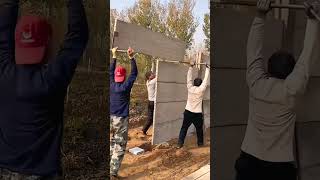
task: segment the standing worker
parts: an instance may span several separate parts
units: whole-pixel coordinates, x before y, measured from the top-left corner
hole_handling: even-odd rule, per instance
[[[307,86],[311,67],[315,59],[319,57],[317,51],[319,51],[319,40],[319,22],[311,15],[310,10],[312,9],[319,13],[319,6],[313,3],[306,2],[306,10],[308,17],[303,50],[297,62],[291,54],[285,51],[277,51],[268,59],[268,70],[266,71],[264,67],[264,59],[262,55],[266,15],[270,8],[271,0],[259,0],[257,6],[257,14],[253,21],[248,39],[247,50],[247,73],[246,78],[249,89],[249,112],[248,123],[244,139],[241,148],[241,155],[237,160],[235,166],[237,175],[236,180],[269,180],[273,179],[278,180],[296,180],[297,176],[296,168],[294,162],[294,151],[293,147],[296,116],[295,108],[297,103],[297,99],[303,95]],[[313,2],[320,4],[318,0]]]
[[[134,58],[134,51],[130,47],[127,51],[128,56],[131,62],[131,74],[126,81],[126,69],[120,65],[116,67],[117,59],[117,55],[116,54],[117,48],[113,48],[112,51],[113,61],[110,67],[110,128],[113,133],[111,138],[110,151],[111,158],[110,163],[110,175],[114,177],[118,177],[118,172],[120,168],[125,152],[128,139],[128,130],[129,112],[130,98],[131,90],[137,77],[138,73],[136,62]]]
[[[146,83],[148,95],[148,115],[147,120],[143,127],[142,131],[144,135],[147,135],[147,132],[151,125],[152,125],[153,121],[154,108],[154,104],[156,93],[155,88],[157,79],[156,78],[155,74],[151,71],[150,71],[145,74],[146,79]]]
[[[206,69],[205,74],[203,81],[203,83],[201,78],[197,78],[192,81],[192,70],[194,66],[194,64],[192,64],[189,68],[187,76],[187,83],[188,97],[186,107],[184,113],[184,117],[182,126],[180,132],[178,142],[178,147],[176,148],[182,148],[184,143],[185,138],[189,127],[192,123],[196,127],[197,139],[197,143],[199,147],[203,146],[204,142],[203,137],[203,125],[204,121],[203,116],[203,112],[202,105],[204,94],[206,90],[210,73],[210,69],[208,65],[206,65]]]
[[[51,38],[51,25],[44,19],[37,16],[24,16],[17,22],[19,4],[19,0],[0,0],[0,7],[0,115],[0,179],[9,180],[32,180],[49,179],[51,180],[60,179],[62,174],[61,161],[61,149],[63,126],[64,99],[67,91],[67,88],[71,81],[78,63],[86,47],[88,39],[88,26],[85,11],[82,0],[67,0],[68,22],[68,29],[61,48],[55,57],[49,57]]]

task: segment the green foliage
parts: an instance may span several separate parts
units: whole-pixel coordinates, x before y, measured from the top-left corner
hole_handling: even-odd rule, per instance
[[[210,51],[210,14],[208,13],[209,14],[205,14],[204,17],[204,21],[203,30],[206,37],[205,41],[205,45],[207,50]]]
[[[167,31],[169,36],[177,38],[187,43],[187,47],[190,48],[196,28],[199,24],[197,20],[195,18],[192,12],[194,8],[195,4],[195,0],[170,0],[170,1],[167,8],[168,8],[168,14],[166,22],[167,26]]]

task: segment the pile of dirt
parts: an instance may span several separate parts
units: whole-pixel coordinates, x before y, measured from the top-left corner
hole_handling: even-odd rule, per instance
[[[209,129],[205,132],[207,132],[205,136],[206,146],[200,148],[196,146],[196,136],[194,135],[186,138],[185,146],[181,149],[176,149],[176,139],[168,143],[168,146],[165,145],[161,148],[157,148],[157,146],[152,146],[151,143],[152,135],[144,136],[141,132],[141,128],[135,128],[129,130],[129,139],[128,143],[127,150],[134,147],[138,147],[142,148],[146,150],[143,154],[139,155],[134,155],[128,152],[126,154],[123,161],[119,174],[120,176],[125,177],[125,179],[149,180],[154,179],[180,179],[186,176],[199,169],[210,162],[210,134]]]

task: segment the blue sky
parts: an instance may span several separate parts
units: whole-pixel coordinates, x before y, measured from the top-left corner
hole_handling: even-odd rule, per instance
[[[198,19],[199,25],[197,28],[193,38],[194,38],[194,45],[204,44],[203,40],[205,39],[205,36],[202,29],[203,23],[204,14],[209,12],[208,0],[196,0],[196,4],[194,9],[193,12],[197,19]],[[133,5],[136,0],[111,0],[110,3],[110,7],[111,9],[115,9],[119,12]],[[162,2],[166,3],[169,1],[167,0],[159,0]]]

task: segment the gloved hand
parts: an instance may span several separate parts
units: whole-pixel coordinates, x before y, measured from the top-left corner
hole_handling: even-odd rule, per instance
[[[313,19],[316,17],[311,13],[311,10],[317,14],[319,14],[320,12],[320,1],[318,0],[309,0],[304,2],[305,9],[306,15],[307,13],[308,18]]]
[[[258,0],[257,5],[257,10],[260,15],[266,15],[271,9],[271,1],[269,0]]]
[[[127,51],[128,57],[131,59],[133,59],[134,55],[134,51],[130,46]]]
[[[117,58],[116,54],[118,47],[114,47],[112,50],[112,56],[113,58]]]

